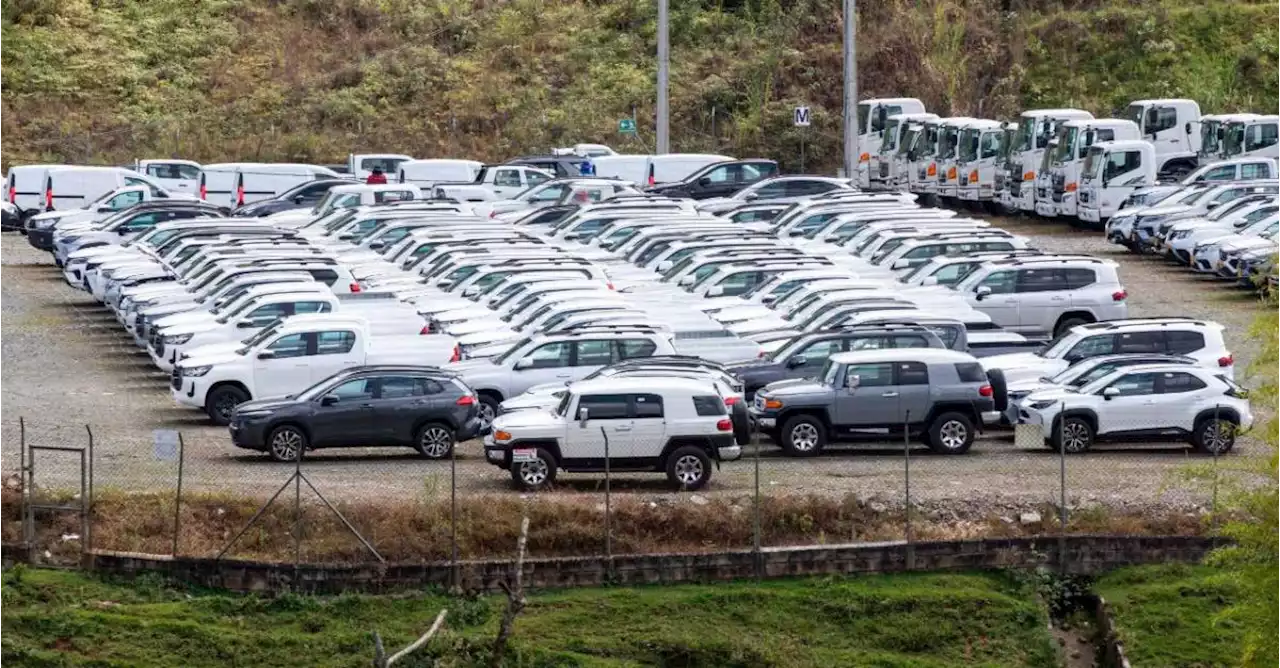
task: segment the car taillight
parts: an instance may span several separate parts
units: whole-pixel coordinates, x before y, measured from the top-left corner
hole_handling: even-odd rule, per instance
[[[994,395],[994,391],[991,385],[983,385],[978,390],[980,395],[984,397],[991,397]]]
[[[449,362],[457,362],[461,361],[462,357],[461,350],[460,346],[455,344]],[[430,328],[430,324],[427,327],[428,331]]]
[[[611,281],[607,283],[607,288],[610,290],[616,290],[614,285]]]
[[[491,211],[488,217],[491,218],[496,218],[496,211]]]
[[[719,431],[732,431],[732,424],[731,420],[727,419],[723,419],[718,421],[716,426]]]
[[[760,350],[757,356],[758,359],[763,359],[767,358],[768,353],[764,350]]]
[[[725,397],[724,402],[726,406],[731,406],[735,405],[738,401],[738,397],[735,396]]]
[[[362,288],[358,282],[353,282],[349,284],[349,291],[353,293],[360,292]]]
[[[428,323],[422,327],[420,331],[420,335],[427,335],[432,333],[432,326]]]
[[[16,187],[10,187],[8,193],[8,200],[10,203],[14,203],[16,199]]]
[[[199,193],[199,197],[202,201],[207,200],[207,186],[203,183],[201,183]]]
[[[460,397],[456,400],[455,404],[459,406],[473,406],[476,402],[475,397],[469,394]]]
[[[1127,291],[1123,289],[1115,292],[1112,295],[1113,301],[1124,301],[1127,297]]]
[[[54,198],[53,192],[51,188],[48,188],[45,193],[46,205],[46,211],[54,211],[54,206],[53,202]]]
[[[1234,359],[1232,354],[1228,353],[1227,355],[1219,358],[1218,361],[1218,365],[1221,367],[1226,367],[1234,365]]]

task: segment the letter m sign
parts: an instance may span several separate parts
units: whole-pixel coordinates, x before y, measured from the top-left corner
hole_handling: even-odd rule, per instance
[[[800,127],[806,127],[810,126],[810,108],[805,106],[794,107],[794,113],[793,117],[795,126]]]

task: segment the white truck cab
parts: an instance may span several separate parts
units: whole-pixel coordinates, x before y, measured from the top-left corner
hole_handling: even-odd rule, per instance
[[[1223,126],[1222,149],[1223,157],[1228,159],[1250,157],[1266,157],[1280,160],[1280,115],[1238,115],[1242,117],[1229,119]]]
[[[349,154],[347,162],[347,171],[355,178],[363,181],[369,177],[374,169],[378,169],[385,175],[389,181],[398,173],[399,167],[402,163],[413,160],[412,156],[401,154],[379,153],[369,154]]]
[[[511,199],[528,189],[556,178],[552,173],[533,167],[520,165],[483,166],[475,178],[461,182],[440,182],[435,184],[432,190],[434,198],[451,198],[464,202],[485,202]]]
[[[910,130],[914,127],[917,134],[924,121],[938,119],[939,115],[928,113],[904,113],[889,116],[882,134],[880,150],[871,156],[869,175],[872,189],[895,189],[900,181],[903,188],[906,184],[907,151],[910,147],[906,141]]]
[[[991,203],[997,199],[996,181],[1005,133],[1005,123],[993,120],[975,120],[961,130],[958,140],[957,177],[957,196],[962,201]]]
[[[961,130],[972,123],[983,119],[967,117],[951,117],[942,119],[942,123],[940,128],[936,158],[937,166],[937,184],[935,188],[936,197],[951,199],[958,197],[958,173],[957,164],[959,153]]]
[[[1031,212],[1035,211],[1036,190],[1035,183],[1039,168],[1059,125],[1067,121],[1094,118],[1091,113],[1077,109],[1036,109],[1022,112],[1018,120],[1018,126],[1009,157],[1007,186],[1010,191],[1010,201],[1018,210]]]
[[[436,182],[468,182],[473,180],[478,172],[484,167],[483,163],[472,160],[448,159],[426,159],[422,160],[411,160],[400,163],[395,181],[406,184],[413,184],[423,188],[432,188]]]
[[[855,178],[855,184],[861,188],[870,188],[871,157],[880,153],[884,132],[888,125],[889,117],[901,114],[914,114],[927,113],[923,102],[915,98],[880,98],[860,101],[857,106],[857,129],[859,154]]]
[[[1129,196],[1139,188],[1156,184],[1157,162],[1154,146],[1149,142],[1140,140],[1126,140],[1096,143],[1089,147],[1084,161],[1081,166],[1078,193],[1077,217],[1082,221],[1099,224],[1103,223],[1117,213]]]
[[[151,178],[176,196],[190,198],[196,198],[198,194],[202,169],[200,163],[188,160],[168,159],[144,159],[136,161],[133,169]]]
[[[1226,123],[1231,120],[1248,118],[1257,115],[1253,114],[1208,114],[1201,117],[1198,124],[1200,137],[1200,145],[1197,155],[1199,165],[1207,164],[1224,158],[1222,143]]]
[[[1075,119],[1060,124],[1050,149],[1045,151],[1041,166],[1035,180],[1035,211],[1037,215],[1048,217],[1064,216],[1075,217],[1078,209],[1077,192],[1079,188],[1079,173],[1091,145],[1099,142],[1137,140],[1142,139],[1137,125],[1128,119]]]
[[[1139,126],[1143,138],[1151,143],[1156,153],[1158,174],[1178,178],[1195,169],[1200,148],[1201,135],[1195,128],[1201,118],[1200,107],[1196,101],[1188,99],[1148,99],[1131,101],[1124,116]]]
[[[908,168],[908,191],[923,196],[930,196],[936,191],[938,166],[936,161],[939,137],[942,125],[942,119],[924,121],[907,154]]]

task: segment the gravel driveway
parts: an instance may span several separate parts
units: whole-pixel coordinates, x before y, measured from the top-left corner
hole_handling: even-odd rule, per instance
[[[23,236],[3,235],[3,425],[3,463],[6,474],[18,469],[20,418],[25,419],[28,444],[80,446],[87,442],[86,424],[91,425],[95,441],[94,479],[97,489],[144,490],[173,488],[177,464],[153,452],[152,429],[180,429],[185,446],[184,485],[187,490],[271,495],[292,469],[231,446],[225,429],[206,426],[200,413],[176,406],[169,397],[165,377],[131,343],[106,309],[67,285],[46,254],[31,248]],[[1119,260],[1133,316],[1188,315],[1216,320],[1227,325],[1227,339],[1243,372],[1258,346],[1245,337],[1252,318],[1264,308],[1251,296],[1154,259],[1132,256],[1105,242],[1099,233],[1076,231],[1062,224],[1002,218],[992,221],[1010,231],[1028,236],[1041,249],[1087,253]],[[967,456],[936,457],[921,449],[911,452],[912,497],[937,501],[1050,502],[1058,497],[1059,460],[1043,448],[1018,449],[1007,432],[984,435]],[[1068,460],[1066,475],[1071,496],[1085,501],[1197,503],[1202,498],[1173,483],[1171,475],[1199,457],[1181,445],[1108,446]],[[903,488],[905,468],[901,443],[870,443],[831,450],[823,457],[807,460],[785,459],[767,449],[760,462],[762,491],[897,496]],[[380,497],[407,498],[449,494],[450,462],[421,461],[405,449],[351,449],[310,455],[306,468],[314,484],[332,498]],[[477,441],[459,446],[456,472],[460,493],[509,491],[508,474],[485,464]],[[38,485],[79,487],[78,458],[65,453],[41,452],[36,462]],[[748,460],[724,465],[707,490],[708,494],[742,494],[753,489],[755,462]],[[665,493],[662,477],[628,475],[614,484],[622,492]],[[564,475],[561,493],[594,492],[600,485],[599,477]],[[1262,447],[1243,439],[1231,457],[1261,453]]]

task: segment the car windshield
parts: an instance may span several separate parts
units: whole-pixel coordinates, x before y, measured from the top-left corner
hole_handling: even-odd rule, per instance
[[[1037,123],[1037,118],[1024,116],[1020,119],[1013,143],[1013,150],[1018,152],[1029,151],[1032,147],[1032,140],[1034,136]]]
[[[283,320],[278,320],[269,326],[264,328],[257,333],[241,341],[243,346],[235,351],[239,355],[244,355],[263,342],[278,332],[283,323]]]
[[[1082,169],[1082,174],[1088,179],[1095,179],[1099,176],[1102,165],[1105,161],[1103,157],[1105,150],[1095,147],[1090,147],[1085,159]]]
[[[1070,159],[1074,153],[1073,149],[1078,133],[1078,128],[1073,126],[1065,126],[1059,129],[1058,138],[1058,143],[1053,152],[1052,165],[1061,165]]]
[[[532,337],[525,337],[514,343],[503,353],[493,358],[494,363],[499,364],[503,364],[513,357],[521,350],[525,348],[528,344],[532,342]]]
[[[1068,330],[1046,344],[1042,351],[1038,353],[1041,357],[1054,359],[1063,357],[1081,337],[1073,332]]]
[[[977,159],[978,155],[979,142],[981,131],[975,128],[969,128],[962,130],[959,136],[959,162],[964,163],[972,162]]]
[[[556,393],[556,395],[561,397],[559,402],[554,411],[555,414],[563,417],[567,416],[567,412],[573,396],[570,392],[565,391]]]

